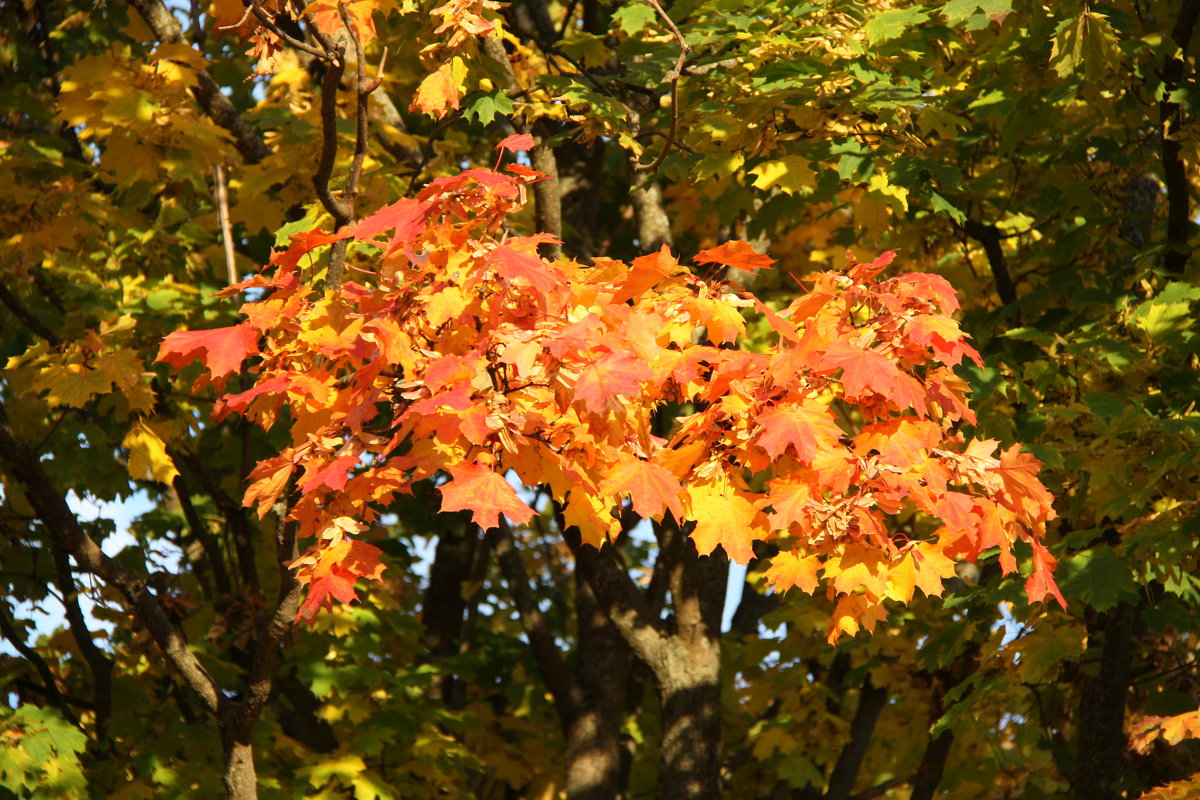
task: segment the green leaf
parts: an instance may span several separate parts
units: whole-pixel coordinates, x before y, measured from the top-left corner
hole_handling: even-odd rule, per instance
[[[506,117],[514,111],[514,103],[505,91],[499,90],[489,94],[474,93],[466,98],[463,102],[463,115],[470,120],[486,125],[490,124],[498,114]]]
[[[966,220],[966,215],[938,192],[931,190],[929,195],[931,208],[936,213],[942,214],[961,224]]]
[[[1069,602],[1076,600],[1090,604],[1101,612],[1110,609],[1123,600],[1137,600],[1138,588],[1130,569],[1110,547],[1102,546],[1083,551],[1063,560],[1055,572],[1060,587]]]
[[[656,16],[656,12],[649,4],[635,0],[622,7],[612,14],[612,18],[621,30],[629,36],[633,36],[641,32]]]
[[[862,29],[869,45],[873,46],[897,38],[902,35],[909,29],[925,21],[929,16],[929,12],[919,6],[900,9],[890,9],[874,16],[865,23]]]
[[[1171,338],[1176,338],[1194,324],[1194,315],[1191,309],[1191,303],[1200,298],[1200,286],[1190,283],[1174,282],[1167,285],[1158,296],[1139,305],[1130,318],[1131,323],[1145,332],[1152,341],[1159,342]]]
[[[1061,78],[1066,78],[1083,68],[1085,81],[1093,82],[1114,63],[1119,63],[1121,53],[1114,33],[1105,16],[1086,10],[1074,21],[1068,20],[1060,27],[1054,38],[1050,64]]]

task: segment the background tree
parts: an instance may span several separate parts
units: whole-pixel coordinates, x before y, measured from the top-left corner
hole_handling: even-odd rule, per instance
[[[664,734],[653,678],[624,643],[606,576],[631,575],[657,625],[671,604],[698,612],[695,646],[719,653],[723,749],[705,765],[729,796],[1079,796],[1186,797],[1195,790],[1195,707],[1196,419],[1195,268],[1190,257],[1194,4],[856,3],[674,3],[452,3],[437,9],[318,2],[303,16],[275,4],[175,7],[139,0],[105,7],[57,2],[5,4],[4,282],[5,306],[3,632],[10,660],[2,784],[8,792],[208,796],[259,789],[261,796],[634,795],[655,791]],[[1023,602],[1023,580],[1003,577],[998,555],[960,564],[947,601],[915,600],[865,634],[828,646],[832,607],[824,596],[764,594],[776,548],[761,542],[730,631],[719,633],[723,567],[688,554],[670,526],[598,552],[563,541],[554,524],[483,532],[463,515],[432,515],[438,492],[400,499],[366,532],[390,567],[361,601],[291,629],[303,595],[288,564],[294,530],[240,506],[251,469],[289,444],[284,425],[268,433],[233,418],[208,422],[215,394],[153,362],[167,333],[232,326],[236,304],[211,296],[314,227],[331,232],[470,164],[491,165],[496,140],[532,133],[531,167],[556,178],[531,184],[532,208],[510,220],[515,232],[550,232],[580,262],[654,254],[665,241],[687,255],[742,237],[779,259],[773,270],[727,273],[778,312],[797,295],[796,277],[896,247],[905,266],[944,274],[965,297],[962,323],[984,360],[957,369],[974,390],[978,438],[1030,442],[1057,503],[1050,539],[1067,608]],[[143,508],[122,551],[113,520],[88,521],[70,497],[109,500],[137,493]],[[302,277],[318,291],[359,265],[334,241]],[[42,604],[61,604],[61,630],[35,632],[31,622]],[[764,352],[776,334],[751,314],[750,351]],[[251,390],[251,376],[231,376],[225,392]],[[917,515],[895,530],[929,532]]]

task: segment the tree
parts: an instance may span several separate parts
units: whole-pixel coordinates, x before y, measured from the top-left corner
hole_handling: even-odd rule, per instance
[[[39,773],[18,758],[0,770],[11,793],[66,791],[83,771],[92,792],[276,794],[622,796],[660,784],[665,795],[933,796],[1135,793],[1189,777],[1194,633],[1195,346],[1187,324],[1198,297],[1188,250],[1192,4],[1069,9],[1002,4],[654,5],[450,3],[426,13],[369,2],[181,8],[140,0],[108,9],[39,3],[7,15],[9,244],[1,299],[12,314],[4,387],[5,636],[15,665],[6,737],[64,762]],[[112,524],[82,522],[68,495],[108,500],[140,490],[150,508],[132,526],[139,546],[106,556]],[[730,633],[720,634],[726,563],[716,548],[752,567]],[[30,604],[60,597],[67,632],[31,643]],[[944,278],[897,273],[877,253],[898,246],[900,263],[943,274],[969,298],[960,329]],[[1056,520],[1033,458],[986,441],[1030,442],[1056,498]],[[108,610],[87,614],[77,598],[88,577]],[[1051,591],[1054,559],[1065,608],[1036,602]],[[510,467],[535,494],[517,494],[501,476]],[[427,572],[411,547],[437,540]],[[96,614],[118,623],[98,645]],[[671,254],[698,253],[694,277]],[[120,714],[133,697],[148,713]],[[1187,796],[1180,782],[1154,796]]]

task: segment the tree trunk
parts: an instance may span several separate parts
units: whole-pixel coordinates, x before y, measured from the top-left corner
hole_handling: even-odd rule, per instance
[[[663,737],[660,756],[660,796],[668,799],[707,800],[720,797],[721,736],[720,697],[720,643],[718,637],[700,637],[687,641],[680,637],[673,637],[666,645],[659,685],[662,708]]]
[[[1099,672],[1085,680],[1081,696],[1078,718],[1078,745],[1075,775],[1075,797],[1079,800],[1117,800],[1122,794],[1117,787],[1121,775],[1125,745],[1124,723],[1127,690],[1131,674],[1133,626],[1139,611],[1133,606],[1124,602],[1100,615],[1089,608],[1087,652],[1093,656],[1099,653]]]
[[[660,791],[663,798],[696,800],[720,797],[721,737],[721,652],[720,629],[728,571],[727,557],[722,550],[701,558],[691,538],[674,525],[663,524],[659,540],[667,555],[675,621],[663,643],[661,658],[651,665],[657,679],[662,703],[663,741],[661,755]]]
[[[229,734],[223,744],[225,768],[224,766],[223,783],[228,800],[257,800],[257,781],[253,757],[253,751],[248,735]]]
[[[599,606],[581,567],[576,567],[576,610],[578,622],[577,678],[584,702],[575,709],[576,713],[566,726],[567,764],[566,787],[569,800],[609,800],[623,795],[626,777],[622,762],[622,734],[628,679],[632,663],[632,654],[629,647]]]

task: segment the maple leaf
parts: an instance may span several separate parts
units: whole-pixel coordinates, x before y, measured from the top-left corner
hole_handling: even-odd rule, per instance
[[[492,251],[490,262],[497,273],[513,284],[518,280],[529,285],[538,293],[543,295],[562,284],[562,278],[546,263],[538,257],[518,251],[507,245],[501,245]]]
[[[298,484],[301,491],[306,494],[323,487],[335,492],[343,489],[348,479],[350,470],[360,461],[356,455],[344,455],[325,463],[311,462],[305,464],[305,474]]]
[[[689,518],[696,522],[691,536],[700,555],[709,555],[718,545],[722,546],[729,557],[739,564],[746,564],[753,556],[752,542],[756,539],[761,539],[764,532],[755,525],[760,513],[744,495],[721,483],[688,486],[686,490],[689,502]]]
[[[501,513],[514,523],[522,524],[528,521],[537,513],[520,499],[513,487],[500,475],[487,466],[476,463],[466,463],[448,468],[452,479],[438,488],[443,497],[442,511],[467,510],[472,511],[472,519],[481,529],[486,530],[497,527]]]
[[[863,283],[873,278],[889,266],[896,256],[896,251],[889,251],[882,254],[872,262],[853,264],[848,271],[848,276],[857,283]]]
[[[940,596],[943,590],[943,580],[955,576],[955,561],[944,554],[945,546],[940,543],[926,542],[917,542],[908,553],[914,567],[914,583],[929,597]]]
[[[681,487],[677,478],[665,467],[635,458],[623,459],[619,466],[611,472],[601,485],[600,493],[609,495],[629,493],[634,511],[644,518],[660,518],[664,510],[670,510],[676,520],[682,520],[684,516],[683,506],[680,500]]]
[[[821,359],[822,370],[842,369],[840,380],[848,397],[860,398],[869,390],[887,396],[895,384],[900,372],[895,362],[880,352],[865,349],[840,341],[836,341],[829,344]]]
[[[654,372],[644,360],[631,352],[607,353],[584,367],[574,385],[575,398],[582,401],[588,409],[596,413],[602,413],[607,408],[609,400],[619,395],[636,395],[640,390],[640,383],[654,378]]]
[[[397,249],[400,244],[413,241],[421,234],[425,227],[425,219],[430,207],[428,203],[408,198],[402,198],[396,202],[382,207],[345,230],[347,234],[360,241],[369,241],[381,233],[395,230],[391,250]]]
[[[774,259],[766,255],[758,253],[750,244],[739,240],[730,240],[716,247],[701,251],[693,259],[697,264],[717,263],[730,267],[747,271],[754,271],[769,267],[774,263]]]
[[[965,341],[965,336],[954,319],[940,315],[923,315],[910,320],[905,327],[905,337],[918,344],[930,348],[941,362],[951,367],[961,362],[964,356],[970,358],[982,367],[983,362],[978,352]]]
[[[335,600],[349,604],[357,599],[355,585],[358,576],[343,570],[331,569],[323,575],[309,583],[306,594],[305,600],[298,612],[298,617],[312,622],[322,608],[331,609]]]
[[[419,111],[440,119],[451,109],[456,110],[460,109],[459,86],[461,77],[465,77],[466,68],[461,59],[457,56],[421,81],[409,110]]]
[[[379,0],[315,0],[306,6],[303,13],[310,17],[320,33],[327,35],[335,35],[340,33],[344,27],[339,10],[339,4],[344,6],[351,24],[363,44],[378,38],[371,12],[380,6]]]
[[[887,611],[884,605],[862,594],[839,597],[831,618],[831,629],[827,639],[829,644],[835,644],[843,632],[854,637],[861,628],[872,632],[875,626],[886,617]]]
[[[678,262],[672,255],[666,244],[657,252],[639,257],[633,260],[618,291],[613,295],[613,302],[620,303],[643,296],[647,291],[655,287],[675,273],[678,268]]]
[[[1000,455],[1000,466],[996,471],[1002,476],[1009,506],[1016,510],[1020,510],[1033,519],[1053,519],[1057,516],[1052,507],[1053,497],[1037,477],[1042,463],[1032,455],[1022,452],[1020,446],[1015,444]]]
[[[613,517],[606,501],[584,490],[572,489],[564,510],[564,525],[568,528],[574,528],[579,531],[582,542],[598,548],[611,539],[619,532],[619,522]]]
[[[931,450],[941,444],[941,430],[936,424],[928,420],[903,417],[895,417],[866,426],[855,439],[855,450],[864,454],[872,450],[879,453],[881,459],[890,464],[904,470],[918,469],[924,465]]]
[[[234,326],[200,331],[174,331],[164,338],[156,360],[167,363],[177,368],[185,366],[195,360],[201,359],[213,377],[218,379],[238,371],[246,358],[258,352],[258,332],[246,322]]]
[[[764,578],[776,591],[785,591],[794,586],[809,594],[813,593],[819,583],[816,572],[822,567],[819,557],[792,551],[782,551],[770,559],[770,565],[764,574]]]
[[[501,140],[494,148],[498,150],[506,150],[511,152],[515,152],[529,150],[533,148],[535,144],[534,137],[530,134],[513,134]]]
[[[272,506],[286,485],[294,469],[292,459],[281,456],[260,461],[246,478],[252,482],[243,496],[243,506],[250,507],[256,504],[258,516],[262,518]]]
[[[1033,553],[1033,569],[1027,580],[1025,585],[1027,597],[1030,603],[1041,601],[1048,595],[1053,596],[1064,610],[1068,606],[1061,594],[1053,577],[1052,572],[1057,561],[1039,541],[1032,541]]]
[[[302,573],[301,580],[307,579],[308,585],[305,600],[298,612],[298,619],[306,619],[311,623],[322,608],[332,608],[335,599],[343,604],[357,601],[355,583],[360,577],[375,581],[380,580],[386,567],[379,560],[381,552],[377,547],[361,541],[344,539],[336,544],[323,550],[306,575]]]
[[[138,419],[124,438],[121,445],[129,451],[128,468],[130,476],[135,480],[146,480],[148,476],[153,480],[169,485],[179,473],[166,449],[166,445],[157,433],[142,419]]]
[[[778,459],[790,445],[801,462],[811,463],[819,447],[832,447],[843,433],[836,424],[828,407],[815,401],[806,400],[799,403],[787,403],[771,407],[759,414],[756,420],[762,431],[757,438],[757,444],[773,459]]]

